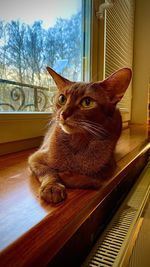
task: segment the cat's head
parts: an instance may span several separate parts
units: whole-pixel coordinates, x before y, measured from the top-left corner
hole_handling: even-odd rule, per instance
[[[116,104],[120,101],[129,85],[131,78],[132,74],[130,68],[123,68],[117,71],[110,76],[106,79],[102,81],[96,82],[76,82],[70,81],[57,73],[49,67],[46,67],[48,71],[53,78],[58,88],[58,94],[56,102],[56,119],[63,131],[69,134],[86,131],[92,134],[92,133],[97,132],[97,135],[100,131],[102,133],[103,126],[108,119],[110,122],[116,108]]]

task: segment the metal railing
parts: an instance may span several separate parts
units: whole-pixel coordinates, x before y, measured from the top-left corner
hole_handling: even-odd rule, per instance
[[[56,87],[52,86],[50,86],[50,88],[38,86],[12,81],[10,80],[0,79],[0,112],[53,112],[54,96],[55,98],[56,91]]]

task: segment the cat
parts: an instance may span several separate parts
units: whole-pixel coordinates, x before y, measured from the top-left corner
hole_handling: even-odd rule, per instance
[[[122,121],[120,111],[115,105],[120,101],[129,85],[131,79],[132,73],[131,69],[127,68],[122,68],[115,72],[106,79],[102,81],[94,82],[74,82],[67,79],[58,74],[51,68],[47,66],[47,70],[54,80],[58,88],[58,95],[56,99],[55,110],[49,129],[44,138],[43,143],[39,149],[30,156],[28,161],[31,172],[37,177],[41,184],[40,189],[40,197],[49,203],[57,203],[65,199],[67,195],[66,188],[99,189],[108,177],[112,177],[114,171],[116,166],[114,156],[115,147],[122,130]]]

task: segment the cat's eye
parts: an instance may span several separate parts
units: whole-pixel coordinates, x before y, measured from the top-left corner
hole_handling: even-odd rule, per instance
[[[82,99],[80,104],[82,104],[80,105],[84,108],[91,108],[95,106],[95,101],[90,97],[86,97]]]
[[[66,96],[62,94],[58,97],[58,103],[61,105],[65,105],[65,104],[67,100]]]

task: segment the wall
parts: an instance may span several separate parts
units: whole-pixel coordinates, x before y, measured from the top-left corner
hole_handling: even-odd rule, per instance
[[[134,44],[134,52],[133,67],[134,65],[133,72],[133,86],[132,109],[132,118],[131,122],[136,123],[147,123],[148,117],[148,105],[147,107],[148,99],[148,84],[150,81],[150,1],[148,0],[136,0],[135,13],[135,21]]]

